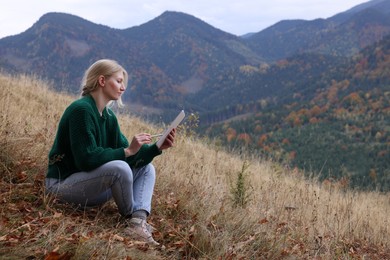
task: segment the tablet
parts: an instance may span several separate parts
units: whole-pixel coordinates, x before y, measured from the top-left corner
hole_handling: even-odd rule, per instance
[[[181,110],[181,111],[171,123],[168,128],[164,131],[162,135],[159,139],[156,144],[159,149],[171,131],[179,125],[184,118],[185,117],[185,113],[184,110]]]

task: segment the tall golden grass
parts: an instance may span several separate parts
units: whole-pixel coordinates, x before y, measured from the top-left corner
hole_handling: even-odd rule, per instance
[[[376,192],[360,192],[349,190],[339,183],[318,184],[315,180],[306,180],[300,172],[253,156],[251,158],[240,156],[215,145],[209,140],[196,138],[188,134],[185,128],[179,131],[175,147],[166,151],[154,160],[158,176],[150,221],[157,229],[154,238],[165,246],[155,249],[128,239],[122,232],[123,226],[114,204],[110,203],[101,208],[78,211],[67,205],[60,205],[53,199],[44,194],[43,181],[47,163],[47,155],[55,135],[57,124],[64,110],[76,97],[53,91],[50,83],[33,76],[0,74],[0,202],[1,206],[0,235],[0,258],[5,259],[223,259],[376,259],[390,259],[390,226],[390,195]],[[129,138],[137,132],[156,132],[160,127],[145,122],[134,116],[121,114],[119,118],[121,129]],[[237,194],[245,195],[245,203],[237,203]],[[241,186],[236,185],[240,174],[243,178]]]

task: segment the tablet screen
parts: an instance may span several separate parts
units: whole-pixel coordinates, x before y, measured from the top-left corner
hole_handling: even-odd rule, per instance
[[[171,123],[168,128],[164,131],[163,135],[160,137],[156,144],[158,148],[160,148],[166,138],[172,130],[173,129],[177,127],[184,118],[185,117],[185,113],[184,110],[181,110],[181,111],[177,116]]]

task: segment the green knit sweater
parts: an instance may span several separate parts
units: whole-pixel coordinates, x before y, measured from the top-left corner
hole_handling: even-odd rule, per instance
[[[113,111],[105,108],[101,116],[99,112],[92,96],[88,95],[73,102],[65,111],[59,123],[58,129],[53,146],[49,154],[49,160],[47,177],[51,178],[64,179],[74,173],[82,171],[90,171],[112,160],[126,160],[131,167],[136,168],[141,167],[151,162],[153,158],[162,153],[155,144],[147,145],[143,145],[136,155],[125,158],[124,148],[128,147],[129,143],[125,136],[121,132],[117,119]]]

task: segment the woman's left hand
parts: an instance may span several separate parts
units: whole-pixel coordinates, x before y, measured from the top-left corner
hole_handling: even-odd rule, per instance
[[[161,146],[160,149],[161,150],[167,149],[174,146],[174,141],[175,137],[176,129],[173,129],[169,134]]]

